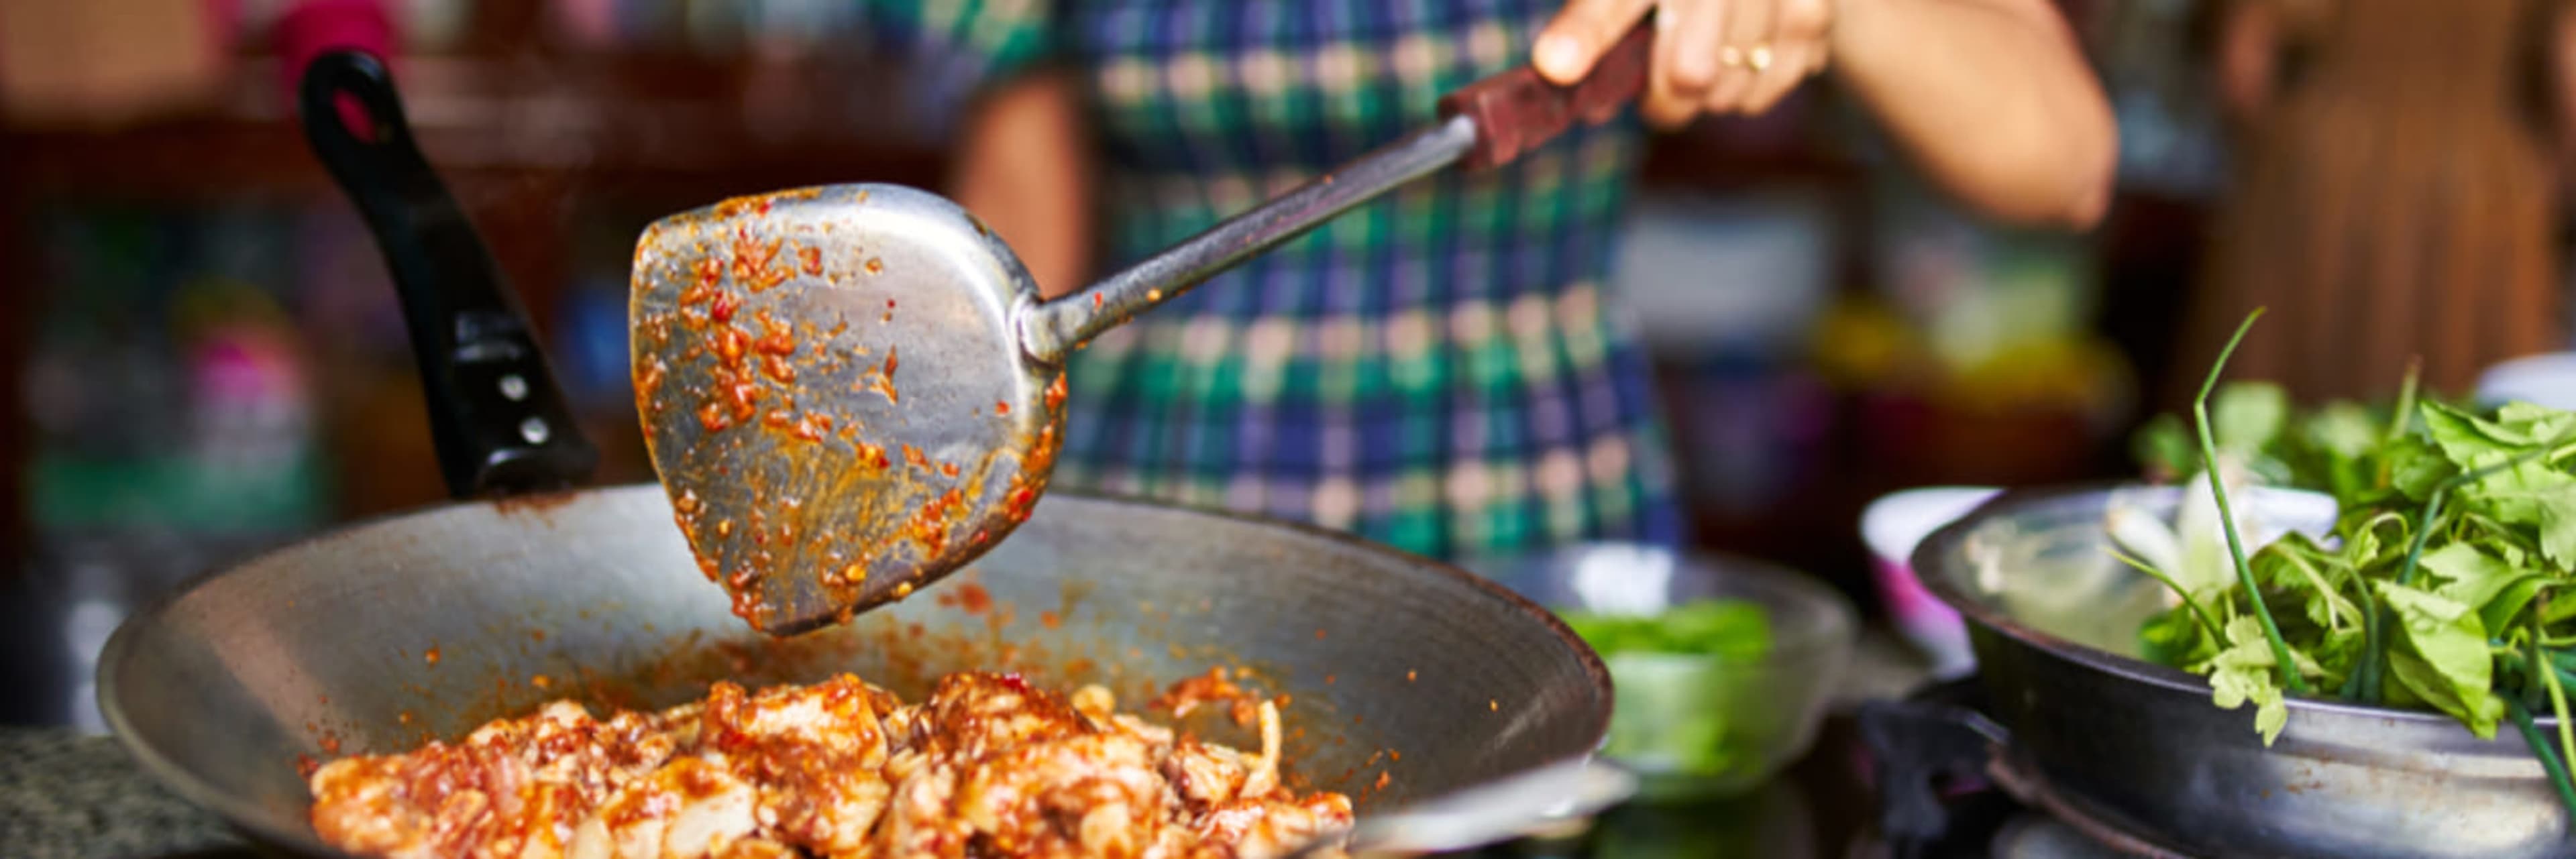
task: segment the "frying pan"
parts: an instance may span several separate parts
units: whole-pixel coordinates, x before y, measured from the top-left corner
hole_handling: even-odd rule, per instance
[[[660,707],[696,697],[719,678],[750,684],[810,681],[844,670],[915,697],[939,674],[963,670],[1015,670],[1042,684],[1104,683],[1132,710],[1160,686],[1219,667],[1238,669],[1263,693],[1284,696],[1290,783],[1353,794],[1363,819],[1591,754],[1605,733],[1612,698],[1600,660],[1547,612],[1469,573],[1344,536],[1261,519],[1059,493],[1042,501],[1009,541],[921,597],[809,635],[777,640],[748,629],[698,569],[658,484],[464,501],[331,532],[200,579],[133,616],[106,645],[99,669],[100,704],[121,742],[159,779],[261,842],[298,855],[336,855],[311,834],[301,763],[340,755],[400,751],[563,696],[618,707]],[[438,449],[453,491],[463,498],[576,481],[590,462],[521,318],[468,226],[413,147],[383,67],[364,55],[340,52],[319,58],[305,76],[305,120],[318,152],[367,215],[404,297],[434,413],[442,417]],[[1180,726],[1221,742],[1249,742],[1239,727],[1193,718]],[[334,106],[354,94],[364,119],[353,132]]]
[[[2115,506],[2168,520],[2184,496],[2180,488],[2113,485],[2009,491],[1933,534],[1916,551],[1912,564],[1925,586],[1965,618],[1994,721],[1953,711],[1938,718],[1999,749],[1991,771],[2014,794],[2059,816],[2107,827],[2129,842],[2130,852],[2157,856],[2520,859],[2571,856],[2570,823],[2541,766],[2511,729],[2483,741],[2445,714],[2292,696],[2286,727],[2270,745],[2253,730],[2251,709],[2218,709],[2207,678],[2104,649],[2092,633],[2129,630],[2158,605],[2163,586],[2114,559],[2103,518]],[[2300,515],[2299,494],[2271,491],[2239,502],[2278,524],[2320,534],[2333,518]],[[2555,720],[2540,719],[2540,730],[2554,733]]]

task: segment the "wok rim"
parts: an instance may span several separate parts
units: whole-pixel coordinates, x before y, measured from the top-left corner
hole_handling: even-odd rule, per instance
[[[1918,583],[1969,622],[2049,656],[2122,680],[2147,684],[2169,692],[2204,699],[2209,694],[2205,676],[2071,642],[2019,622],[1954,587],[1949,576],[1925,571],[1939,570],[1938,560],[1953,553],[1977,527],[2008,511],[2059,500],[2125,490],[2183,491],[2180,486],[2132,481],[2095,481],[2038,487],[2007,488],[1924,538],[1907,562]],[[2345,717],[2397,720],[2423,727],[2446,726],[2466,730],[2453,717],[2437,711],[2405,709],[2292,694],[2284,695],[2290,709]],[[2556,717],[2533,713],[2535,725],[2556,725]]]
[[[158,783],[258,841],[313,855],[352,856],[319,840],[308,825],[286,832],[268,824],[268,815],[198,777],[193,770],[175,763],[138,735],[116,698],[118,674],[138,633],[206,585],[284,554],[303,550],[318,542],[343,538],[360,531],[467,508],[526,504],[533,499],[579,500],[621,493],[650,491],[667,503],[667,495],[658,482],[638,482],[501,498],[453,501],[359,518],[193,576],[126,617],[103,646],[94,673],[97,705],[117,742]],[[1605,740],[1615,702],[1613,684],[1603,659],[1554,613],[1494,581],[1442,561],[1311,524],[1229,510],[1184,505],[1125,495],[1067,490],[1047,494],[1120,507],[1180,513],[1281,530],[1347,548],[1385,556],[1466,585],[1547,629],[1562,643],[1570,645],[1598,707],[1592,708],[1581,732],[1593,737],[1582,757],[1595,756]],[[1434,796],[1417,799],[1414,805],[1440,798]]]

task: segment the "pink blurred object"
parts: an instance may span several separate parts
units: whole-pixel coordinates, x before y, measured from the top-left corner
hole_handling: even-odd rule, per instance
[[[1910,564],[1915,547],[1925,538],[1983,504],[2001,490],[1979,487],[1927,487],[1896,492],[1879,498],[1865,509],[1860,525],[1873,557],[1873,573],[1879,595],[1899,631],[1931,659],[1934,677],[1948,679],[1966,675],[1976,668],[1964,626],[1958,614],[1922,587]]]
[[[301,0],[277,20],[272,33],[272,43],[280,62],[281,84],[288,104],[298,104],[303,70],[319,55],[335,50],[354,49],[369,53],[390,64],[397,44],[394,19],[383,0]],[[372,139],[373,124],[355,100],[344,96],[337,103],[342,122],[362,139]]]
[[[210,45],[217,52],[229,55],[240,41],[243,24],[242,0],[202,0]]]
[[[618,9],[615,0],[558,0],[554,5],[557,23],[562,34],[573,43],[585,48],[605,48],[613,46],[620,38],[617,16]]]

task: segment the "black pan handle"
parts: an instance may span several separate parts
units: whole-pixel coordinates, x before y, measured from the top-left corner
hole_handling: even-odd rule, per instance
[[[450,494],[461,499],[566,487],[585,480],[598,461],[598,452],[581,434],[523,311],[482,241],[415,145],[385,65],[365,52],[339,51],[321,54],[304,71],[301,90],[302,120],[310,145],[369,223],[396,286],[421,375],[436,450]]]
[[[1919,855],[1928,845],[1950,834],[1952,813],[1942,800],[1941,787],[1947,781],[1981,778],[1994,750],[2009,743],[2009,733],[1977,710],[1983,694],[1977,678],[1969,677],[1929,687],[1899,701],[1874,701],[1863,704],[1857,716],[1858,728],[1875,766],[1879,808],[1878,831],[1899,856]]]

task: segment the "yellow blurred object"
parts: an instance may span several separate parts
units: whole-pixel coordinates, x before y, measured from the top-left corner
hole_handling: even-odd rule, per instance
[[[1915,394],[1944,407],[1985,414],[2048,410],[2111,419],[2136,398],[2131,368],[2112,346],[2086,334],[2059,334],[2027,337],[1993,336],[1994,345],[1967,357],[1935,347],[1934,338],[1886,303],[1871,297],[1844,298],[1819,316],[1811,355],[1817,373],[1841,390]]]
[[[253,284],[231,279],[220,279],[193,284],[180,293],[171,312],[174,330],[183,339],[197,336],[209,329],[249,325],[271,329],[290,330],[295,327],[295,320],[270,293]]]
[[[226,46],[206,0],[0,0],[0,114],[18,125],[101,126],[124,124],[198,105],[220,90],[227,61]]]
[[[1818,372],[1832,384],[1847,389],[1869,388],[1885,384],[1901,373],[1901,368],[1918,365],[1913,359],[1923,354],[1924,342],[1912,326],[1893,308],[1874,298],[1858,297],[1839,300],[1819,315],[1813,341],[1813,358]]]
[[[2134,381],[2126,361],[2114,349],[2094,338],[2045,340],[2019,344],[1997,352],[1976,364],[1945,375],[1938,392],[1939,401],[1960,409],[1982,412],[2041,410],[2072,412],[2090,417],[2110,418],[2125,410],[2135,396]]]

